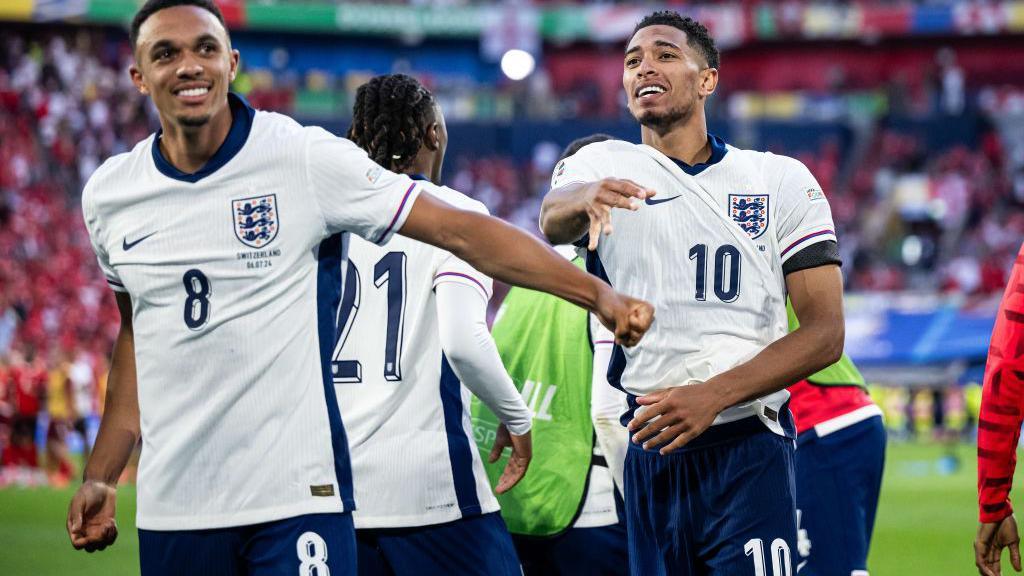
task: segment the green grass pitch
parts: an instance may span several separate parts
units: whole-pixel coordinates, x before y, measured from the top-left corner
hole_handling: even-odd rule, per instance
[[[932,444],[893,444],[889,446],[886,472],[869,565],[873,576],[975,575],[971,544],[977,524],[975,497],[976,470],[973,445],[961,444],[949,448]],[[138,546],[134,523],[134,488],[127,485],[119,490],[118,516],[120,535],[116,544],[104,551],[91,554],[72,550],[63,527],[66,507],[73,490],[7,488],[0,491],[0,576],[57,576],[66,574],[77,576],[116,576],[138,574]],[[959,467],[955,468],[942,458],[951,455],[959,460]],[[1015,485],[1020,489],[1024,481],[1019,474]],[[1004,574],[1014,573],[1004,561]]]

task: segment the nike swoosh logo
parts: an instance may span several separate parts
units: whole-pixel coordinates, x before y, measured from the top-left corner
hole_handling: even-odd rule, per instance
[[[808,561],[806,560],[798,564],[796,569],[798,573],[805,565],[806,565]]]
[[[124,251],[128,251],[155,234],[157,232],[153,232],[136,240],[132,242],[128,242],[127,237],[124,237],[122,247]]]
[[[682,195],[678,195],[670,198],[660,199],[653,199],[649,198],[645,199],[645,203],[651,206],[662,203],[671,201],[680,197]]]

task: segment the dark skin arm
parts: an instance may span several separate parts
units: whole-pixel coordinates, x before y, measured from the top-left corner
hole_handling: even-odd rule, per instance
[[[981,523],[978,529],[974,546],[976,558],[976,566],[981,576],[1000,576],[1002,566],[1001,561],[1002,549],[1008,548],[1011,564],[1015,571],[1021,572],[1022,568],[1020,549],[1020,540],[1014,515],[1012,514],[998,522]]]
[[[116,296],[121,318],[120,330],[113,351],[106,395],[104,413],[95,445],[84,471],[83,483],[70,502],[67,519],[67,528],[73,547],[91,552],[103,549],[115,541],[117,536],[115,513],[117,481],[140,437],[140,431],[132,316],[132,303],[129,295],[117,292]]]
[[[838,265],[827,265],[794,272],[786,276],[787,288],[800,324],[799,328],[769,345],[752,359],[702,383],[668,388],[638,398],[638,402],[647,408],[630,422],[629,431],[634,432],[633,441],[649,448],[661,446],[660,453],[667,454],[683,446],[708,428],[719,413],[726,408],[781,390],[839,360],[844,345],[844,327],[842,303],[842,283]],[[659,419],[650,426],[644,426],[659,414]]]
[[[445,249],[490,277],[511,284],[549,293],[594,312],[605,326],[614,333],[618,343],[630,347],[637,343],[653,321],[653,309],[649,303],[616,293],[604,282],[578,268],[556,252],[530,235],[499,219],[474,212],[457,209],[425,193],[419,195],[400,233],[408,237]]]
[[[612,208],[626,209],[635,211],[634,198],[642,200],[654,196],[654,192],[644,188],[629,180],[608,178],[599,181],[588,183],[573,183],[551,190],[544,198],[541,209],[540,222],[541,231],[552,244],[568,244],[576,241],[589,231],[589,242],[588,249],[595,250],[602,232],[606,235],[613,233],[610,217]]]

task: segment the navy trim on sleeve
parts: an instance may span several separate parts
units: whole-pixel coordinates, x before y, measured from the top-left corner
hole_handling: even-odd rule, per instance
[[[826,240],[809,245],[797,252],[783,264],[783,271],[785,275],[802,270],[827,265],[842,265],[837,242],[832,240]]]

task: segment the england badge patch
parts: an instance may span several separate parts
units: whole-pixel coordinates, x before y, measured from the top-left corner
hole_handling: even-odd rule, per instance
[[[279,228],[278,212],[275,193],[269,195],[232,200],[232,209],[234,229],[237,238],[245,245],[254,248],[263,248],[276,238]]]
[[[760,237],[766,230],[768,226],[769,213],[768,206],[769,199],[768,195],[729,194],[729,212],[731,219],[739,225],[748,235],[752,240]]]

